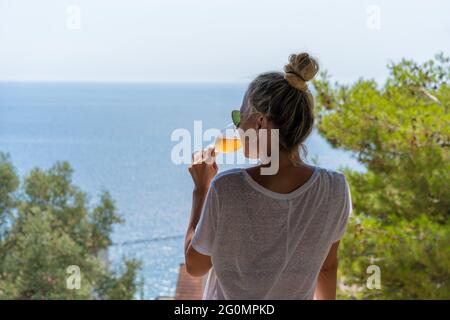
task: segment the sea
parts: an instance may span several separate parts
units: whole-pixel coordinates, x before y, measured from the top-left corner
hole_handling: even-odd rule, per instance
[[[162,296],[174,296],[179,266],[184,260],[183,251],[184,237],[190,213],[193,183],[187,169],[189,164],[174,160],[173,150],[180,142],[174,132],[191,132],[193,141],[195,123],[201,123],[202,129],[214,128],[221,129],[231,122],[230,114],[232,109],[239,109],[246,89],[246,83],[227,84],[183,83],[140,83],[0,82],[0,152],[8,153],[18,175],[23,178],[35,167],[49,169],[56,161],[68,161],[73,169],[73,183],[90,195],[91,205],[97,202],[102,191],[109,191],[115,201],[119,213],[126,222],[115,226],[112,236],[113,244],[107,253],[112,267],[120,271],[120,263],[123,258],[137,258],[143,262],[139,277],[144,283],[142,293],[136,298],[153,299]],[[333,148],[315,129],[307,141],[308,155],[307,162],[337,171],[345,167],[363,171],[363,167],[351,153]],[[251,163],[219,164],[219,172],[238,166],[251,166]],[[191,152],[195,150],[196,142],[191,142]],[[211,142],[199,142],[204,146]]]

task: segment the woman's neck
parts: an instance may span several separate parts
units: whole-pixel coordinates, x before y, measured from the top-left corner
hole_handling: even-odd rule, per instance
[[[289,151],[281,150],[279,152],[278,162],[278,166],[279,170],[283,170],[293,168],[305,166],[305,163],[302,161],[298,152],[293,153],[293,151]],[[259,165],[262,167],[269,167],[273,164],[270,161],[269,163]]]
[[[262,164],[258,166],[246,169],[247,173],[260,185],[272,191],[280,193],[289,193],[297,189],[307,181],[310,179],[314,171],[313,167],[301,161],[300,154],[292,155],[288,152],[283,152],[280,150],[278,167],[278,171],[274,174],[262,174],[261,167],[274,166],[276,165],[274,163]],[[293,163],[292,159],[298,160],[298,163]]]

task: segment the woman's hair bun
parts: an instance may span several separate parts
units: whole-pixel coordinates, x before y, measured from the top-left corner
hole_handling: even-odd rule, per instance
[[[318,73],[319,67],[317,62],[314,58],[310,57],[308,53],[301,53],[299,54],[291,54],[289,57],[289,62],[285,65],[284,69],[285,73],[285,78],[290,85],[302,91],[306,91],[308,88],[306,82],[314,78],[314,76]]]

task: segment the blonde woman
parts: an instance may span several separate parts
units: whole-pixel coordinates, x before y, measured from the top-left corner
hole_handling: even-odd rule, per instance
[[[305,53],[291,56],[283,72],[270,72],[259,75],[249,85],[239,111],[233,111],[233,121],[240,130],[269,130],[278,129],[279,142],[278,173],[271,175],[261,174],[261,167],[271,165],[266,163],[254,167],[228,170],[217,175],[217,165],[208,161],[193,164],[188,168],[194,182],[192,210],[185,241],[185,260],[188,273],[194,276],[208,275],[203,299],[335,299],[338,261],[338,246],[346,228],[348,218],[352,211],[350,190],[344,175],[331,170],[309,165],[304,162],[299,150],[305,151],[304,142],[311,132],[314,124],[314,100],[308,88],[308,81],[314,77],[319,69],[316,60]],[[245,157],[251,157],[258,141],[242,140]]]

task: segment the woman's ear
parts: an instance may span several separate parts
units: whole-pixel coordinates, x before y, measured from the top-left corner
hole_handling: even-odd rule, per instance
[[[266,128],[266,124],[267,125],[265,117],[262,115],[258,115],[257,119],[256,120],[256,129],[258,130],[262,128]]]

